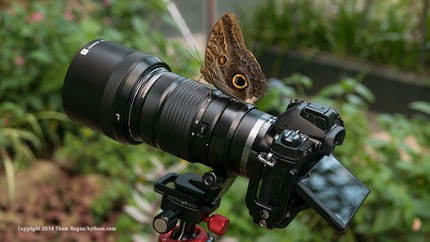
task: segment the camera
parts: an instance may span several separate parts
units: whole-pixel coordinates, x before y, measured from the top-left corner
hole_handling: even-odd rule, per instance
[[[156,191],[166,196],[161,206],[164,212],[154,220],[154,228],[161,233],[167,233],[175,226],[177,217],[194,225],[203,220],[201,211],[205,211],[205,217],[218,207],[222,196],[237,176],[248,178],[249,182],[245,203],[254,222],[269,229],[286,227],[300,211],[312,207],[337,230],[343,230],[371,191],[333,156],[334,148],[342,143],[346,134],[342,119],[336,110],[317,103],[300,100],[292,100],[283,114],[276,117],[259,110],[253,105],[236,100],[207,85],[171,72],[169,66],[157,57],[99,38],[88,43],[76,54],[66,74],[63,90],[63,103],[66,114],[74,121],[104,134],[113,139],[126,144],[146,143],[186,160],[203,164],[213,169],[202,176],[189,175],[182,177],[175,174],[161,178],[155,186]]]

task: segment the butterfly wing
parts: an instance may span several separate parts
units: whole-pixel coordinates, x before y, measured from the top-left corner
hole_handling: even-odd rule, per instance
[[[204,79],[213,84],[224,93],[237,99],[244,100],[254,97],[260,97],[264,94],[266,86],[266,80],[260,66],[251,52],[246,48],[239,24],[235,16],[231,13],[227,13],[218,20],[209,36],[208,43],[205,54],[205,65],[201,71]]]

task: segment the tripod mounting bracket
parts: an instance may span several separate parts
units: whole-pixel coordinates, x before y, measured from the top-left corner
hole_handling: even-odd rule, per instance
[[[215,181],[223,181],[223,183],[232,183],[227,179],[217,179],[217,175],[213,172],[209,172],[202,176],[192,173],[187,173],[180,175],[173,173],[168,173],[157,181],[154,187],[156,192],[162,194],[161,208],[163,211],[154,218],[153,225],[154,229],[164,237],[168,236],[173,241],[178,241],[184,238],[200,238],[205,231],[200,227],[195,225],[203,221],[207,223],[209,231],[219,235],[225,234],[229,226],[229,219],[218,214],[210,216],[210,214],[218,208],[220,203],[220,195],[226,187]],[[177,220],[180,220],[180,226],[177,226]]]

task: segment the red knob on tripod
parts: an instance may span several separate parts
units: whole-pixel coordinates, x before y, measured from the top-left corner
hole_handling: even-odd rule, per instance
[[[228,218],[218,214],[216,214],[209,217],[207,218],[203,221],[207,222],[209,231],[210,231],[220,236],[224,234],[228,229],[230,224],[230,222]]]

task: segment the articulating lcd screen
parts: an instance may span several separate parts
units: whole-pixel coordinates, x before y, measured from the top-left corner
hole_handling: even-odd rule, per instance
[[[328,222],[337,230],[343,230],[366,198],[370,191],[367,187],[338,161],[331,155],[325,156],[318,162],[314,166],[303,179],[298,182],[297,192]]]

